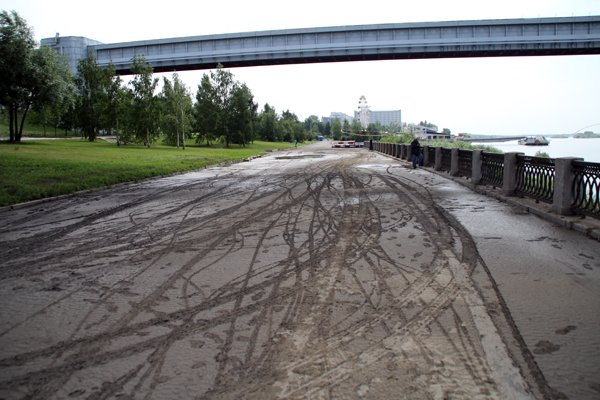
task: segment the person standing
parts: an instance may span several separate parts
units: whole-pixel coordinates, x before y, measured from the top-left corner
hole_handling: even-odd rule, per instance
[[[419,142],[417,138],[413,138],[415,139],[411,142],[411,156],[413,169],[415,169],[417,165],[417,163],[422,166],[422,160],[421,147]]]

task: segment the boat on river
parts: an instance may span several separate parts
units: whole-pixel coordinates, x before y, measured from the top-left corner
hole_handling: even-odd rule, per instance
[[[544,137],[544,136],[539,135],[537,136],[529,136],[518,140],[518,144],[523,145],[540,146],[544,146],[549,144],[549,140]]]

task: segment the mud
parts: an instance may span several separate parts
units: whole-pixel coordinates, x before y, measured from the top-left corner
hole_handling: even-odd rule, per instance
[[[0,398],[163,399],[206,398],[344,398],[469,399],[549,397],[548,387],[524,342],[473,239],[451,215],[435,204],[428,188],[415,184],[411,170],[397,169],[397,163],[363,149],[328,149],[321,145],[230,165],[0,212]],[[564,324],[562,337],[582,330]]]

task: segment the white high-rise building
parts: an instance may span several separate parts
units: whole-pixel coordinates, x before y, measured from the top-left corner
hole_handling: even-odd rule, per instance
[[[395,125],[400,127],[402,123],[401,116],[401,110],[379,111],[375,111],[371,110],[367,103],[365,95],[362,95],[359,100],[359,110],[355,112],[355,117],[360,123],[362,127],[366,129],[370,123],[378,123],[383,126]]]

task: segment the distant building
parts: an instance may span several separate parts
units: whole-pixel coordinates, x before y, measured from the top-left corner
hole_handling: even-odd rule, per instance
[[[428,127],[413,124],[409,124],[408,127],[409,132],[413,134],[416,138],[421,140],[444,139],[450,139],[451,137],[448,133],[448,135],[438,132],[436,126],[432,126]]]
[[[332,120],[338,119],[342,125],[345,120],[346,120],[350,123],[354,122],[353,121],[353,117],[341,112],[331,112],[329,117],[322,117],[321,120],[325,125],[328,121],[331,125]]]
[[[399,128],[402,124],[401,115],[401,110],[379,111],[375,111],[371,110],[367,103],[365,96],[364,95],[360,97],[359,102],[358,111],[355,111],[354,116],[355,119],[359,120],[363,128],[367,128],[369,124],[379,124],[383,126],[397,125]]]
[[[341,112],[332,112],[329,117],[322,117],[321,119],[323,123],[331,123],[334,119],[338,119],[342,123],[346,120],[350,123],[357,120],[365,130],[371,123],[378,124],[385,126],[396,125],[399,129],[402,125],[401,110],[379,111],[375,111],[371,110],[367,103],[365,96],[363,94],[359,100],[358,111],[354,111],[354,117]]]
[[[54,49],[58,53],[64,56],[68,63],[69,68],[73,75],[77,75],[77,67],[79,60],[87,58],[87,46],[101,44],[100,42],[83,37],[73,37],[75,36],[61,37],[57,33],[55,37],[51,38],[45,38],[41,39],[40,45]]]

